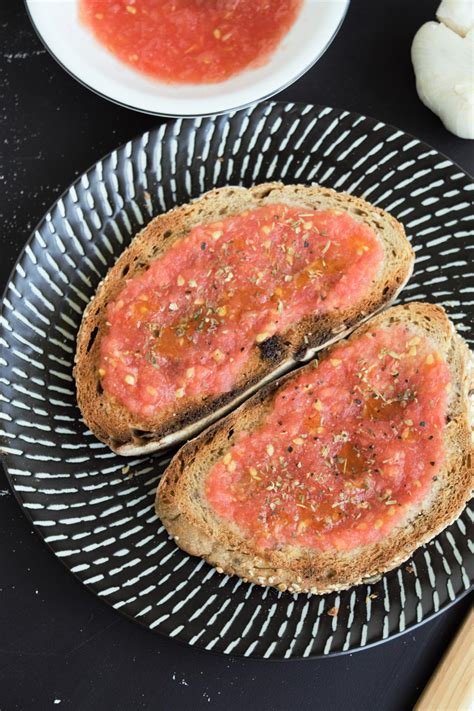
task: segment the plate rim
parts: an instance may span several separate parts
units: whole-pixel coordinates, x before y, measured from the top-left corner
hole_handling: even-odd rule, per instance
[[[314,652],[306,657],[297,655],[288,657],[278,656],[247,655],[234,652],[226,652],[216,649],[208,649],[198,644],[192,644],[177,636],[171,638],[169,634],[158,627],[152,629],[138,617],[134,617],[121,608],[116,608],[106,597],[101,601],[131,622],[136,623],[150,632],[166,639],[172,639],[180,644],[219,656],[266,661],[296,661],[318,659],[341,656],[371,648],[401,636],[432,620],[459,602],[474,590],[474,582],[470,587],[456,594],[454,600],[448,600],[438,609],[426,614],[421,621],[415,621],[404,628],[383,638],[345,650],[332,651],[327,654]],[[17,266],[24,255],[26,248],[30,243],[39,227],[44,224],[46,217],[56,205],[72,188],[81,183],[82,178],[113,153],[124,149],[129,144],[140,141],[146,134],[151,134],[159,131],[161,126],[155,126],[122,143],[92,163],[65,188],[35,224],[20,250],[13,264],[0,298],[0,317],[4,315],[4,303],[10,284],[14,280]],[[266,105],[279,106],[288,106],[293,109],[307,107],[317,112],[328,109],[339,114],[346,112],[354,116],[377,123],[394,131],[400,131],[404,136],[416,140],[422,147],[426,147],[447,160],[472,180],[470,173],[447,155],[410,133],[373,117],[337,107],[301,102],[279,101],[266,101]],[[2,436],[0,446],[0,459],[9,486],[19,506],[35,532],[53,554],[74,577],[78,582],[97,598],[101,599],[96,590],[82,580],[67,564],[67,557],[63,561],[48,541],[41,527],[37,526],[29,509],[25,508],[23,501],[16,489],[7,465],[9,454],[3,451],[4,438]],[[174,119],[191,122],[197,117],[179,117]],[[0,323],[0,336],[5,332],[5,326]],[[221,116],[223,114],[210,114],[209,118]],[[351,586],[354,591],[359,586]]]
[[[7,469],[4,456],[0,447],[0,461],[9,486],[21,510],[32,527],[34,532],[51,553],[56,561],[72,575],[75,581],[101,604],[113,612],[118,614],[130,624],[137,625],[152,637],[156,636],[205,655],[211,654],[222,659],[231,658],[245,661],[265,663],[308,662],[316,660],[328,660],[366,651],[390,642],[412,632],[428,623],[433,621],[474,592],[474,583],[440,608],[425,617],[421,621],[417,621],[403,629],[390,635],[386,638],[380,638],[364,645],[359,645],[351,649],[334,651],[327,654],[320,652],[305,656],[292,656],[288,657],[280,656],[247,655],[231,651],[226,653],[217,649],[208,649],[198,644],[191,644],[178,636],[172,637],[158,627],[152,629],[139,618],[128,615],[124,609],[114,607],[107,599],[102,597],[88,584],[83,581],[71,569],[61,557],[57,556],[53,548],[43,535],[41,530],[35,524],[28,510],[23,506],[20,498],[13,485],[13,480]],[[361,586],[352,586],[351,590]]]

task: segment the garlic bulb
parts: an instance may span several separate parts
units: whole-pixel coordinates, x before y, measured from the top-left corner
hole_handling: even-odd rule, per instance
[[[473,0],[443,0],[438,8],[436,15],[438,20],[458,34],[464,36],[474,27],[474,4]]]
[[[474,139],[474,28],[469,29],[465,8],[457,7],[457,14],[453,9],[454,5],[463,6],[467,3],[462,0],[445,0],[440,5],[438,13],[440,18],[447,18],[451,25],[467,31],[465,37],[444,24],[433,21],[425,23],[418,31],[413,40],[411,53],[416,79],[417,92],[424,104],[439,116],[447,129],[461,138]]]

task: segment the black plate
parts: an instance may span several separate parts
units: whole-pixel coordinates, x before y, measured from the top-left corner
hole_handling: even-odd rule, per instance
[[[77,408],[71,371],[77,331],[83,310],[99,282],[138,229],[152,217],[215,186],[230,184],[250,185],[270,179],[321,184],[360,195],[391,212],[404,223],[417,255],[414,275],[402,294],[402,300],[426,299],[444,305],[463,336],[471,339],[474,293],[473,243],[467,239],[472,225],[472,182],[454,163],[416,139],[382,123],[349,112],[328,108],[269,102],[230,115],[192,120],[179,120],[137,138],[105,157],[78,179],[52,207],[28,241],[11,276],[4,299],[0,348],[3,449],[6,472],[20,505],[57,556],[90,590],[126,615],[157,632],[206,649],[236,655],[278,658],[318,656],[351,651],[386,639],[416,625],[449,605],[469,588],[473,573],[472,545],[467,535],[473,519],[469,510],[430,544],[419,549],[411,560],[376,583],[325,596],[295,596],[261,588],[221,575],[201,560],[182,553],[168,537],[153,511],[154,491],[162,469],[157,458],[124,459],[113,454],[85,428]],[[335,618],[326,614],[333,606],[340,610]]]

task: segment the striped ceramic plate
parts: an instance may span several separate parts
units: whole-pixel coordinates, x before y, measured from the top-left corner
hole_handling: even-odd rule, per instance
[[[281,658],[336,654],[376,643],[416,625],[449,605],[467,590],[474,570],[468,535],[472,516],[468,510],[431,544],[418,550],[411,561],[377,581],[339,594],[299,597],[253,586],[219,574],[200,559],[183,554],[169,538],[153,512],[154,492],[163,464],[151,457],[127,460],[114,455],[85,428],[76,405],[71,371],[76,333],[83,310],[98,283],[137,230],[152,217],[215,186],[230,184],[249,185],[271,179],[319,183],[363,196],[391,212],[404,223],[417,255],[415,271],[402,300],[427,299],[444,305],[460,331],[469,340],[474,301],[473,244],[470,240],[472,183],[456,165],[416,139],[374,120],[336,109],[269,102],[230,115],[169,123],[128,143],[98,162],[69,188],[39,223],[17,262],[4,296],[1,338],[1,392],[4,465],[18,502],[54,552],[86,586],[127,616],[153,630],[203,648],[229,654]],[[326,614],[337,607],[337,616]]]

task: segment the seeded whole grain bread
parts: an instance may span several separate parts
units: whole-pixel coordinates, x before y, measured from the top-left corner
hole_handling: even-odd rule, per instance
[[[430,304],[412,303],[389,309],[355,331],[349,341],[371,328],[399,322],[408,324],[415,335],[425,335],[449,365],[452,380],[445,437],[446,459],[429,496],[421,505],[413,505],[391,533],[376,543],[369,544],[348,552],[330,551],[320,552],[298,546],[285,545],[281,550],[259,551],[237,526],[222,519],[208,506],[203,491],[204,481],[213,464],[226,453],[241,432],[252,432],[263,422],[279,388],[306,369],[311,368],[311,364],[266,386],[235,411],[188,443],[176,454],[162,478],[156,495],[156,511],[169,533],[180,547],[191,554],[203,557],[220,572],[237,575],[256,584],[274,586],[281,591],[323,593],[347,588],[390,570],[409,558],[417,547],[429,541],[459,516],[471,495],[474,483],[474,459],[473,436],[474,412],[474,367],[473,356],[462,339],[455,331],[442,308]],[[331,353],[332,348],[324,352],[323,357]]]
[[[96,436],[118,454],[134,456],[166,448],[194,435],[239,404],[266,382],[288,371],[297,363],[308,359],[320,348],[345,336],[356,326],[371,315],[390,304],[409,278],[413,269],[414,255],[401,224],[389,214],[356,197],[318,186],[286,185],[268,182],[251,188],[229,187],[212,190],[190,203],[176,208],[152,220],[134,239],[105,277],[85,311],[78,337],[74,371],[76,382],[78,403],[87,425]],[[221,395],[196,398],[184,397],[165,410],[158,411],[151,417],[141,417],[133,414],[102,388],[98,374],[101,336],[106,332],[106,305],[116,298],[126,282],[146,270],[150,261],[160,257],[170,246],[197,225],[208,223],[276,202],[312,209],[330,209],[347,211],[356,221],[365,223],[380,237],[385,253],[380,272],[365,295],[345,311],[307,317],[286,330],[253,347],[246,368],[230,392]]]

